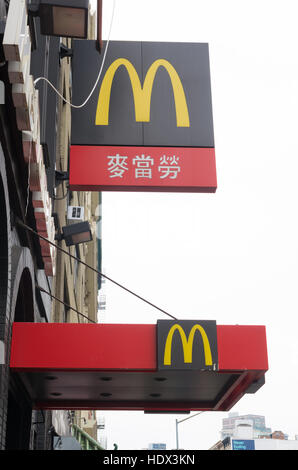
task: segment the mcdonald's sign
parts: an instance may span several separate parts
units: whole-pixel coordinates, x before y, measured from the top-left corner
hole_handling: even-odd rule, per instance
[[[127,59],[119,58],[111,64],[106,73],[102,82],[99,94],[96,116],[96,125],[109,125],[108,115],[112,83],[117,69],[122,65],[126,68],[131,82],[135,107],[135,120],[139,122],[150,122],[150,109],[153,84],[158,68],[163,67],[168,73],[171,80],[176,110],[176,121],[177,127],[190,127],[188,108],[183,87],[180,78],[175,69],[169,61],[162,59],[154,61],[149,68],[145,78],[143,88],[138,75],[133,65]]]
[[[76,190],[150,190],[177,190],[201,192],[214,192],[217,186],[216,177],[212,111],[208,44],[184,43],[132,42],[110,41],[104,65],[93,41],[74,41],[73,47],[72,75],[73,79],[73,92],[72,103],[77,104],[84,102],[95,82],[101,67],[102,71],[97,87],[86,105],[78,109],[72,107],[72,127],[70,161],[70,188]],[[198,175],[198,181],[189,180],[189,175]],[[94,165],[94,151],[98,164]],[[94,173],[99,175],[94,182]],[[92,182],[88,183],[88,178],[92,178]],[[84,182],[80,180],[84,174]]]
[[[189,320],[178,321],[158,320],[157,325],[158,370],[170,369],[179,370],[218,370],[217,340],[217,335],[216,322],[212,320],[197,321]]]

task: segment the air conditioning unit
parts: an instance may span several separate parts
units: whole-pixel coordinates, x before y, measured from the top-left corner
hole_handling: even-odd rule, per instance
[[[67,213],[67,219],[70,221],[83,221],[84,219],[84,207],[80,206],[68,206]]]

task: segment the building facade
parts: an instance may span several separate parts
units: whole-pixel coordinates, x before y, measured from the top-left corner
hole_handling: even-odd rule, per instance
[[[298,450],[298,441],[297,436],[294,440],[284,439],[279,437],[275,437],[276,435],[280,435],[280,431],[276,431],[278,432],[272,433],[272,437],[269,437],[257,439],[247,439],[246,436],[241,438],[241,436],[235,439],[228,437],[224,439],[219,441],[208,450],[230,450],[234,451],[241,450],[282,450]]]
[[[271,434],[271,428],[266,427],[265,418],[264,416],[258,415],[248,414],[244,415],[240,415],[236,412],[230,412],[228,417],[223,419],[222,422],[221,438],[222,440],[228,437],[236,437],[239,432],[243,435],[244,430],[248,430],[249,436],[252,432],[252,437],[257,438]]]
[[[298,441],[296,435],[294,440],[289,440],[288,435],[280,431],[273,431],[265,426],[265,417],[263,416],[250,414],[240,416],[238,413],[229,413],[228,418],[223,418],[223,425],[221,433],[222,439],[214,444],[210,450],[298,450]]]
[[[67,178],[71,123],[70,105],[61,99],[45,81],[38,78],[43,77],[52,83],[67,101],[71,101],[71,40],[58,37],[43,36],[40,32],[38,17],[34,19],[35,29],[28,13],[26,0],[0,1],[0,243],[0,449],[53,449],[56,436],[71,436],[73,424],[83,429],[96,441],[97,435],[97,425],[95,412],[83,412],[34,410],[17,376],[10,372],[9,365],[13,322],[97,322],[97,314],[99,279],[97,274],[81,264],[80,260],[93,267],[99,267],[101,243],[98,228],[100,216],[100,193],[69,192]],[[62,227],[74,222],[68,218],[68,208],[73,206],[84,208],[84,219],[89,221],[93,237],[91,242],[66,248],[75,258],[55,248],[54,243],[66,250],[65,240],[56,238]],[[89,12],[90,34],[94,34],[95,17]]]

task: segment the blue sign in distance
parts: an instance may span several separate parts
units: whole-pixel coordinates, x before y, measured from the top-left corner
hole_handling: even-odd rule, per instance
[[[255,447],[254,440],[243,440],[233,439],[232,442],[232,450],[255,450]]]

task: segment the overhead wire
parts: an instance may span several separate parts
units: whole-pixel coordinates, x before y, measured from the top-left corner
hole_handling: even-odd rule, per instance
[[[108,280],[124,290],[168,316],[177,321],[177,318],[167,312],[119,283],[99,271],[57,245],[33,230],[33,229],[18,219],[19,224],[37,236],[50,244],[65,254],[69,256]],[[112,12],[108,36],[102,61],[97,78],[91,91],[83,103],[79,105],[75,105],[66,99],[46,77],[39,77],[34,80],[34,87],[39,81],[43,80],[50,85],[62,100],[73,108],[79,109],[85,106],[93,94],[100,79],[105,62],[110,40],[111,33],[114,19],[116,4],[116,0],[114,0],[113,3]],[[59,299],[39,286],[37,288],[76,312],[86,318],[90,321],[94,321],[88,317]],[[61,199],[65,197],[64,195]]]
[[[36,288],[42,292],[48,295],[57,301],[62,304],[69,309],[72,310],[89,321],[89,322],[96,323],[98,323],[87,316],[82,313],[78,310],[72,307],[71,306],[55,296],[51,293],[45,290],[45,289],[38,285],[36,285]]]
[[[114,20],[115,9],[116,5],[116,0],[114,0],[113,3],[112,13],[111,18],[108,36],[106,44],[102,62],[100,68],[97,78],[91,91],[83,103],[79,105],[75,105],[73,104],[65,98],[49,80],[45,77],[39,77],[33,81],[34,85],[34,86],[41,80],[45,81],[45,82],[49,84],[56,93],[64,102],[68,104],[73,108],[79,109],[85,106],[91,97],[95,90],[100,79],[105,62],[106,57],[110,41],[110,37]]]
[[[145,303],[158,310],[164,314],[172,318],[173,320],[177,320],[177,318],[169,313],[163,309],[154,304],[116,281],[104,274],[97,269],[91,266],[79,258],[65,250],[61,247],[35,231],[31,227],[27,225],[18,218],[16,218],[16,223],[24,228],[28,230],[32,233],[56,248],[60,251],[67,255],[71,258],[75,260],[94,272],[116,285]]]
[[[64,192],[62,196],[58,197],[54,195],[52,198],[53,198],[53,200],[57,201],[65,199],[68,195],[69,194],[68,187],[66,187],[66,190],[65,194]]]
[[[39,77],[35,79],[33,83],[35,87],[38,82],[42,80],[46,82],[56,93],[64,102],[68,104],[73,108],[79,109],[85,106],[93,94],[97,86],[100,79],[105,62],[108,50],[112,28],[114,20],[116,5],[116,0],[114,0],[113,3],[112,12],[108,36],[106,44],[102,62],[100,68],[97,78],[91,91],[83,103],[79,105],[75,105],[66,99],[49,80],[45,77]],[[29,201],[29,190],[30,168],[30,160],[29,158],[28,172],[29,170],[28,181],[27,197],[26,212],[26,216],[27,214],[28,207]],[[62,200],[68,195],[68,191],[65,192],[67,193],[60,197],[53,196],[53,200]],[[30,148],[30,157],[31,155],[31,146]]]
[[[30,191],[30,187],[31,169],[31,160],[32,148],[33,144],[32,143],[32,139],[30,139],[29,148],[29,156],[27,168],[28,168],[28,173],[27,192],[26,201],[25,214],[25,218],[27,215],[29,205]]]

